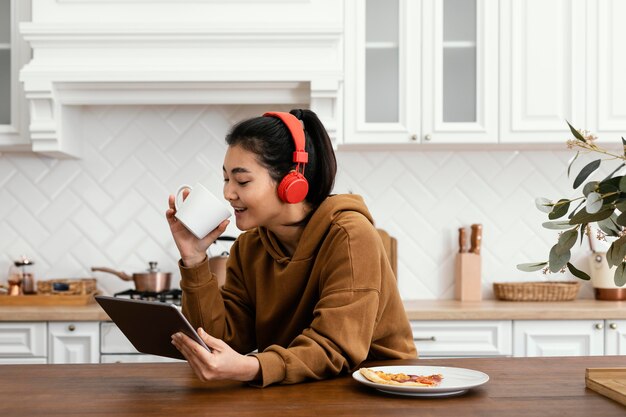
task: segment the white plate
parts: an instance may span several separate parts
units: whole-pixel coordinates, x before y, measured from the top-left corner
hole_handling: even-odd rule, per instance
[[[366,378],[357,370],[352,375],[355,380],[365,385],[375,388],[380,391],[391,394],[412,396],[429,397],[447,396],[458,395],[464,393],[471,388],[479,386],[488,382],[489,376],[482,372],[470,369],[450,367],[426,366],[380,366],[369,368],[377,371],[381,371],[389,373],[401,373],[426,376],[434,374],[442,374],[443,378],[440,384],[435,387],[403,386],[389,385],[372,382]]]

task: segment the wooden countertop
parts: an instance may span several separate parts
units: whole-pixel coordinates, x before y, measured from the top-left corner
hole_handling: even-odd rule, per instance
[[[173,415],[196,416],[311,416],[318,415],[351,417],[417,415],[422,417],[491,416],[523,417],[549,415],[578,416],[624,416],[626,407],[585,387],[585,368],[626,367],[626,358],[621,356],[604,357],[502,358],[427,359],[378,362],[369,365],[420,365],[457,367],[477,370],[488,373],[490,381],[457,397],[415,398],[385,394],[356,382],[348,375],[318,382],[273,386],[261,389],[234,382],[202,383],[194,377],[187,363],[63,365],[3,365],[0,374],[0,415],[17,417],[38,415],[53,416],[142,416],[169,417]]]
[[[525,320],[620,319],[626,319],[626,302],[587,300],[580,300],[560,302],[509,302],[493,300],[487,300],[479,302],[461,302],[453,300],[413,300],[403,302],[410,320]],[[0,322],[5,321],[106,321],[110,318],[96,303],[85,306],[0,306]]]

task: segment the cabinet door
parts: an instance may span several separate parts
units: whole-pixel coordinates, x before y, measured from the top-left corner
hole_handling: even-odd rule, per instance
[[[620,137],[626,134],[626,79],[624,75],[626,71],[626,41],[622,24],[626,18],[626,3],[622,0],[604,0],[602,1],[589,1],[588,6],[587,21],[589,25],[587,55],[588,80],[587,121],[585,128],[597,135],[599,141],[617,145],[621,144]]]
[[[99,322],[49,322],[49,363],[57,364],[72,363],[99,363]]]
[[[420,110],[419,105],[420,83],[420,70],[419,53],[421,41],[420,30],[421,15],[420,2],[409,0],[345,0],[345,112],[345,127],[344,144],[407,143],[418,141],[419,137]]]
[[[497,143],[498,139],[498,2],[487,0],[434,0],[423,2],[422,91],[422,143]]]
[[[511,321],[468,321],[411,321],[411,325],[415,344],[420,357],[444,356],[448,357],[455,356],[461,357],[480,356],[508,356],[512,355],[511,342]]]
[[[605,355],[626,355],[626,320],[605,320]]]
[[[501,18],[500,25],[500,134],[502,142],[538,143],[545,142],[558,142],[563,143],[571,137],[566,120],[579,129],[586,126],[585,111],[585,41],[586,16],[585,0],[501,0],[500,5]]]
[[[28,134],[28,114],[22,85],[19,81],[19,71],[30,59],[30,49],[19,33],[19,22],[30,20],[30,1],[16,0],[0,0],[0,151],[22,151],[30,149]]]
[[[604,355],[604,322],[599,320],[518,320],[513,323],[513,355],[517,357],[562,356],[579,356]]]
[[[110,322],[102,322],[101,325],[100,352],[104,354],[121,354],[130,353],[132,354],[139,353],[134,347],[128,339],[114,323]]]
[[[46,322],[6,322],[0,324],[0,358],[26,358],[43,357],[44,361],[46,356]]]

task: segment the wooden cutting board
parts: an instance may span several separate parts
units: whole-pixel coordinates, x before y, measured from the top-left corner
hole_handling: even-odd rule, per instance
[[[9,296],[4,295],[0,297],[0,306],[81,306],[90,304],[95,302],[94,295],[98,294],[80,295],[43,295],[35,294],[33,295]]]
[[[626,368],[587,368],[585,380],[587,388],[595,391],[624,405],[626,405]]]

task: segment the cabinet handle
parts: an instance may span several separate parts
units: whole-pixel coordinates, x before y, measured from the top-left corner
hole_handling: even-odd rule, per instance
[[[602,330],[604,327],[602,323],[598,323],[594,325],[595,329],[600,330]]]
[[[424,140],[427,141],[431,141],[432,137],[431,134],[427,134],[424,136]]]
[[[71,331],[75,331],[76,327],[75,329],[75,325],[71,324],[68,326],[68,330]]]
[[[610,323],[609,328],[610,326],[610,329],[616,330],[618,327],[619,326],[615,323]]]
[[[434,336],[430,336],[432,337],[415,338],[414,337],[414,341],[436,341],[436,337]]]
[[[413,141],[417,141],[418,139],[417,135],[415,134],[413,134],[410,136],[410,140]]]

